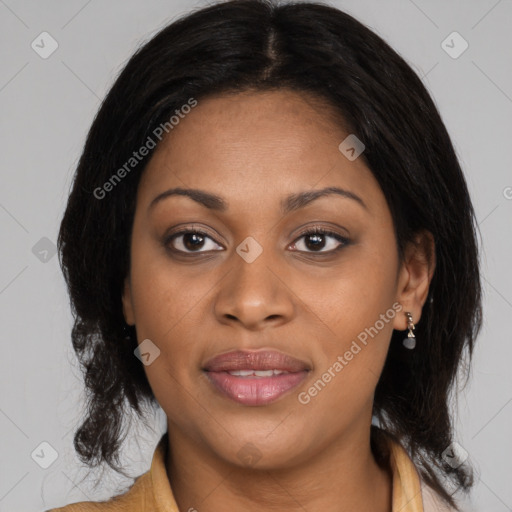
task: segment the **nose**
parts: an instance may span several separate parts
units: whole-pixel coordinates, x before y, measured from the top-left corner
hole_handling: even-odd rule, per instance
[[[235,253],[233,257],[234,261],[231,270],[221,282],[218,293],[215,298],[214,311],[219,322],[225,324],[237,324],[249,330],[255,331],[262,330],[271,325],[278,326],[288,322],[293,318],[296,310],[293,293],[287,285],[283,269],[272,260],[266,256],[266,250],[254,261],[250,263],[245,261]]]

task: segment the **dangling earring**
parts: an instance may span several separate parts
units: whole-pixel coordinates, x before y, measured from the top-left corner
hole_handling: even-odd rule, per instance
[[[416,344],[416,339],[414,334],[413,331],[415,328],[415,326],[412,320],[412,316],[411,313],[407,312],[405,314],[407,318],[407,322],[409,331],[407,337],[403,339],[403,344],[406,348],[411,350],[415,348]]]

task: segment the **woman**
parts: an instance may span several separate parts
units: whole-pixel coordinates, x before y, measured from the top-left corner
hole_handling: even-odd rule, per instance
[[[97,510],[219,511],[230,510],[298,510],[401,512],[458,510],[454,492],[471,489],[471,469],[454,439],[447,399],[460,363],[471,354],[481,323],[481,295],[474,213],[465,180],[444,124],[419,77],[384,41],[348,14],[317,3],[279,4],[257,0],[235,0],[209,6],[172,23],[136,52],[113,85],[90,130],[60,230],[59,249],[75,315],[72,342],[83,367],[89,395],[88,415],[75,434],[75,449],[91,468],[103,462],[122,473],[118,458],[128,408],[144,419],[144,405],[161,406],[167,418],[167,430],[156,448],[151,468],[125,493],[105,503],[83,502],[56,509],[67,512]]]

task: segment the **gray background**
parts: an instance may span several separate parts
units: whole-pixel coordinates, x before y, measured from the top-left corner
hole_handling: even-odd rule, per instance
[[[51,254],[72,176],[90,123],[113,80],[137,46],[178,15],[206,2],[149,0],[100,2],[96,0],[42,1],[0,0],[0,51],[1,161],[0,222],[2,236],[0,276],[0,304],[2,341],[0,415],[1,448],[0,511],[38,511],[76,501],[106,499],[128,482],[107,471],[100,488],[94,491],[78,465],[72,445],[73,429],[83,410],[81,378],[70,342],[71,315],[57,257]],[[351,0],[330,2],[361,20],[382,36],[413,66],[431,92],[451,135],[467,177],[483,239],[482,269],[485,298],[485,320],[475,355],[472,380],[460,397],[456,418],[457,441],[467,451],[479,474],[470,510],[493,512],[512,510],[512,443],[510,432],[512,413],[512,342],[508,323],[512,315],[512,274],[510,267],[512,248],[512,158],[511,154],[512,75],[511,58],[512,4],[511,0],[435,1],[418,0],[368,1]],[[148,470],[155,445],[166,426],[161,409],[154,418],[155,430],[150,433],[134,424],[123,459],[134,476]],[[455,30],[469,43],[468,49],[457,58],[450,57],[440,44]],[[50,33],[60,46],[45,60],[30,45],[44,30]],[[34,449],[48,459],[50,451],[37,447],[45,440],[59,455],[48,469],[41,468],[30,456]],[[455,40],[453,50],[461,49],[460,41]]]

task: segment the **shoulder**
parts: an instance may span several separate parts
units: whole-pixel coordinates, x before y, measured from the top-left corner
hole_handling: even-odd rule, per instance
[[[49,510],[44,512],[133,512],[152,511],[157,509],[159,503],[165,503],[170,511],[179,512],[173,496],[166,473],[165,462],[168,446],[168,439],[165,433],[158,443],[154,452],[150,470],[136,478],[135,482],[125,493],[112,498],[106,501],[84,501]]]
[[[372,437],[378,459],[381,464],[385,461],[391,470],[393,481],[393,511],[398,511],[445,512],[458,512],[455,508],[451,507],[441,496],[422,479],[417,467],[407,451],[402,445],[398,439],[377,427],[372,426]]]
[[[150,488],[150,473],[147,472],[137,478],[133,485],[125,493],[112,498],[106,501],[99,501],[95,502],[89,501],[84,501],[70,504],[63,507],[51,509],[44,512],[139,512],[146,509],[142,507],[147,506],[148,491]]]
[[[422,480],[421,483],[421,492],[423,504],[423,512],[456,512],[456,509],[450,506],[429,486]]]

